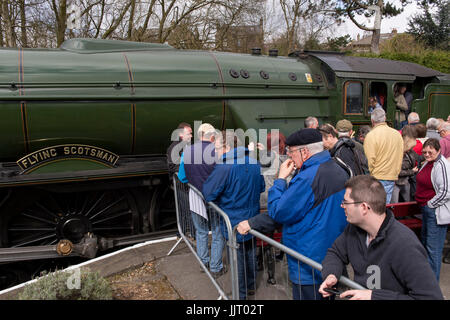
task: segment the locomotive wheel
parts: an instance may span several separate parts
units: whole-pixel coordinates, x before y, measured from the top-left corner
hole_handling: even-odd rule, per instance
[[[8,243],[10,247],[18,247],[56,244],[60,239],[67,239],[75,243],[79,242],[87,231],[99,236],[108,237],[118,237],[139,233],[139,213],[133,196],[127,190],[111,190],[113,191],[61,193],[47,193],[25,209],[11,217],[7,227]]]
[[[149,219],[152,231],[158,231],[171,229],[176,228],[176,221],[175,206],[174,193],[169,185],[162,185],[155,189],[152,195],[150,206],[149,215]]]

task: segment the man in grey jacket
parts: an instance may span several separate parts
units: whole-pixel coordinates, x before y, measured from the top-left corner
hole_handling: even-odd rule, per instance
[[[324,289],[334,287],[342,274],[345,265],[350,263],[354,269],[355,281],[369,290],[347,290],[340,295],[341,298],[349,297],[353,300],[393,300],[416,299],[443,299],[442,292],[427,260],[426,251],[414,233],[404,225],[397,221],[391,212],[385,209],[386,194],[383,187],[379,181],[371,176],[364,175],[351,178],[345,185],[346,189],[343,201],[341,205],[344,209],[349,223],[344,231],[336,240],[327,253],[323,261],[322,278],[325,279],[318,290],[325,298],[331,295]]]

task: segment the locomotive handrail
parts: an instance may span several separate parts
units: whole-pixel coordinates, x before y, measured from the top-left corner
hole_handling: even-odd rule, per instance
[[[114,96],[110,95],[97,95],[93,94],[86,94],[76,97],[70,94],[55,96],[50,98],[41,96],[33,96],[29,95],[21,96],[0,96],[0,101],[66,101],[70,99],[72,101],[83,101],[87,99],[91,101],[126,101],[130,102],[134,99],[157,100],[173,100],[173,96],[167,95],[147,94],[149,93],[141,94],[132,94],[128,93],[121,95]],[[249,99],[274,98],[306,98],[325,99],[330,96],[327,94],[319,95],[311,93],[306,94],[304,93],[275,93],[268,91],[266,93],[254,94],[228,94],[222,95],[222,93],[207,95],[178,95],[179,100],[207,100],[215,98],[238,99]],[[99,88],[91,88],[95,90]]]
[[[309,88],[326,87],[322,84],[297,84],[293,83],[291,84],[283,83],[283,84],[271,82],[263,83],[245,82],[247,83],[225,82],[191,82],[189,83],[183,82],[125,82],[120,81],[120,86],[132,86],[134,87],[142,85],[152,85],[157,87],[174,85],[190,87],[201,86],[211,87],[212,85],[219,86],[242,87],[265,87],[268,85],[272,87],[281,88],[285,87],[288,88]],[[54,87],[68,87],[76,85],[76,86],[87,87],[93,85],[103,85],[109,88],[117,84],[119,82],[41,82],[37,83],[19,82],[10,82],[6,83],[0,83],[0,87],[10,87],[12,86],[26,88],[26,87],[41,88],[39,87],[45,88],[49,86]]]
[[[258,120],[271,119],[298,119],[305,118],[305,116],[303,115],[259,115],[254,119]]]

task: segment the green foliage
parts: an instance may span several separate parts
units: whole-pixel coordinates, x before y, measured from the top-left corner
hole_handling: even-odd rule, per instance
[[[346,19],[352,17],[360,15],[364,15],[366,17],[370,17],[374,16],[374,12],[367,8],[372,5],[376,5],[380,7],[381,13],[382,18],[387,18],[396,16],[403,12],[403,6],[407,4],[410,0],[400,0],[395,4],[388,1],[381,2],[377,0],[366,0],[352,1],[332,0],[335,4],[335,17],[338,17],[342,19]],[[371,27],[373,26],[362,25],[356,22],[356,20],[352,22],[358,27],[364,30],[361,26],[366,27]]]
[[[450,48],[450,2],[447,0],[437,0],[431,3],[424,2],[420,5],[423,11],[423,12],[414,16],[409,20],[407,32],[413,35],[416,39],[421,40],[429,47],[438,49],[449,50]],[[436,13],[432,13],[432,9],[434,6],[436,10]]]
[[[334,38],[327,37],[327,42],[322,45],[323,46],[322,50],[333,51],[341,51],[341,48],[345,48],[351,41],[351,36],[348,34],[344,35],[346,36],[342,36]]]
[[[395,37],[381,46],[379,55],[371,53],[354,53],[351,55],[396,60],[416,63],[435,70],[445,73],[450,73],[450,51],[442,50],[433,50],[428,48],[420,41],[416,41],[412,35],[406,34],[400,34]]]
[[[86,269],[82,269],[78,274],[69,272],[59,271],[47,274],[44,273],[36,282],[26,285],[22,292],[18,296],[19,300],[112,300],[112,290],[107,280],[99,276],[98,272],[93,273]],[[77,278],[79,281],[77,284]]]
[[[319,50],[323,48],[321,46],[318,39],[312,38],[310,38],[305,41],[304,48],[306,50]]]

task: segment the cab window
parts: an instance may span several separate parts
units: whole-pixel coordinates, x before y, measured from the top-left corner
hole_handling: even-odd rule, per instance
[[[345,100],[344,113],[349,114],[363,114],[363,86],[361,82],[355,81],[349,81],[345,83],[344,91],[345,93]]]
[[[385,111],[387,111],[387,86],[385,83],[381,82],[371,82],[370,85],[369,96],[375,98],[376,102],[380,104]]]

